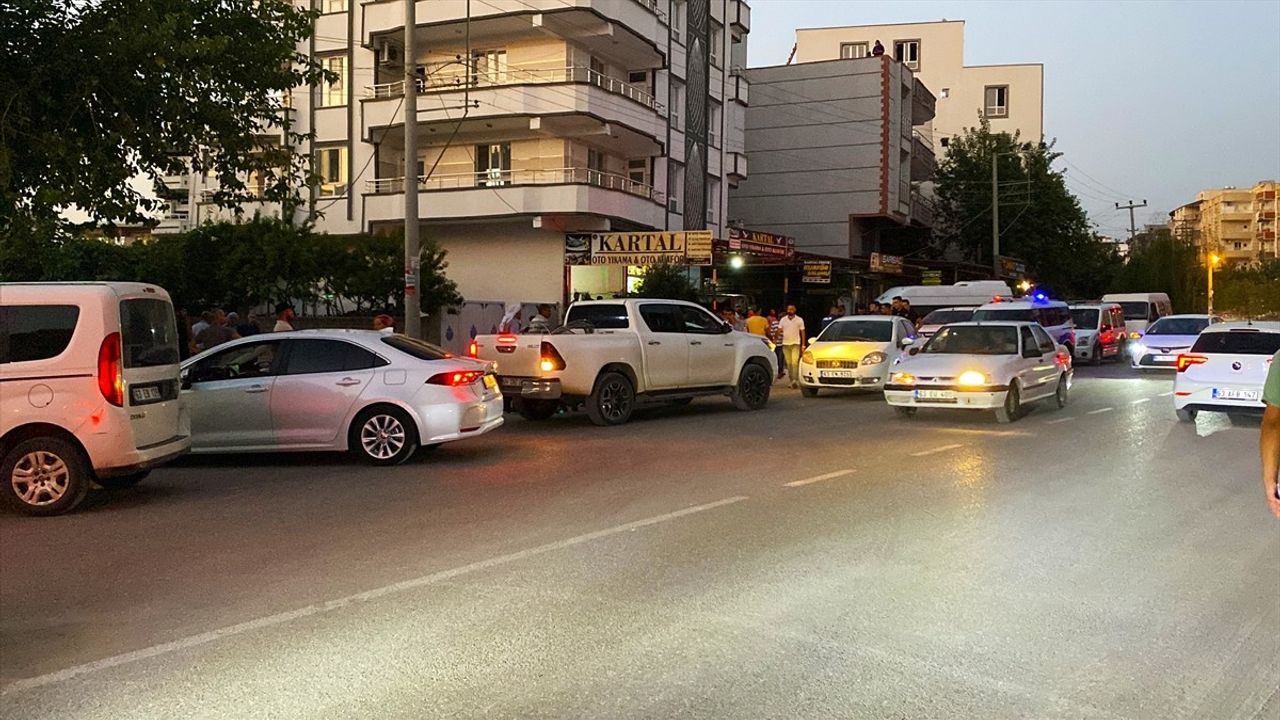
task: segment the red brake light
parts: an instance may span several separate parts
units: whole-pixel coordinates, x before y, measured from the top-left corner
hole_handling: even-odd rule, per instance
[[[472,358],[478,358],[478,346],[477,342],[473,339],[469,343],[467,351],[467,355]]]
[[[111,333],[105,337],[100,347],[98,358],[98,373],[97,378],[99,389],[105,400],[111,404],[122,408],[124,404],[124,386],[121,356],[122,352],[121,337],[119,333]]]
[[[1207,362],[1207,357],[1200,355],[1180,354],[1176,360],[1176,371],[1183,372],[1192,365],[1202,364]]]
[[[514,345],[518,343],[518,336],[511,334],[501,334],[496,339],[497,344],[504,345]]]
[[[1064,366],[1069,364],[1071,359],[1070,355],[1064,351],[1059,351],[1056,356],[1058,364]]]
[[[433,384],[454,387],[466,386],[476,381],[485,375],[485,371],[475,370],[470,370],[466,371],[456,371],[436,374],[427,380],[428,384]]]

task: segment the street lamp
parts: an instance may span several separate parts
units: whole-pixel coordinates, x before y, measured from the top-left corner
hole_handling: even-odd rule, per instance
[[[1213,282],[1213,273],[1216,266],[1222,259],[1215,253],[1209,253],[1207,260],[1207,314],[1213,315],[1213,301],[1214,297]]]
[[[743,257],[736,255],[730,257],[728,263],[730,267],[735,270],[741,269],[745,265],[745,261]]]

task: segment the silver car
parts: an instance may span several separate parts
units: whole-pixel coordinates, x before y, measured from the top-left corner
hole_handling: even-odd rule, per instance
[[[502,425],[503,399],[489,365],[474,360],[455,357],[438,347],[405,336],[353,330],[283,332],[250,336],[211,348],[185,361],[181,371],[182,396],[191,417],[192,453],[283,451],[350,451],[373,464],[392,465],[405,461],[419,448],[483,434]]]

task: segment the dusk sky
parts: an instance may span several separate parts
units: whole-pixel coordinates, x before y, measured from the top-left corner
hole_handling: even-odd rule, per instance
[[[989,2],[809,0],[748,0],[753,10],[749,49],[749,66],[783,64],[793,46],[795,28],[965,19],[965,64],[1043,62],[1045,80],[1044,133],[1065,156],[1068,183],[1104,234],[1125,237],[1129,214],[1114,209],[1113,202],[1146,199],[1150,207],[1137,211],[1138,224],[1167,221],[1167,211],[1194,198],[1200,188],[1232,185],[1246,187],[1280,175],[1280,2]]]

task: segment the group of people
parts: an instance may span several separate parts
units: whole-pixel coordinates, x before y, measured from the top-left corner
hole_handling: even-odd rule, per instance
[[[919,326],[921,318],[912,308],[909,300],[899,296],[894,296],[889,304],[884,304],[874,301],[869,303],[867,314],[874,315],[885,315],[902,317],[908,320],[915,326]]]
[[[799,387],[799,362],[806,339],[804,319],[797,314],[796,306],[788,305],[784,314],[780,316],[776,309],[769,310],[767,314],[761,314],[758,308],[749,308],[743,319],[731,305],[721,309],[721,318],[736,330],[743,331],[766,338],[773,344],[777,355],[779,370],[777,380],[787,377],[792,387]]]
[[[178,311],[179,350],[182,359],[233,340],[258,334],[262,332],[258,316],[251,311],[243,321],[237,312],[215,307],[202,312],[193,324],[185,311]],[[296,313],[293,306],[287,303],[281,303],[276,306],[276,322],[273,328],[274,332],[290,331],[294,329],[292,323]]]
[[[523,322],[523,312],[521,303],[512,300],[505,307],[504,315],[498,325],[498,332],[503,334],[538,333],[548,333],[557,328],[558,324],[555,318],[555,310],[552,305],[543,303],[537,306],[537,311],[530,319],[527,325]]]

